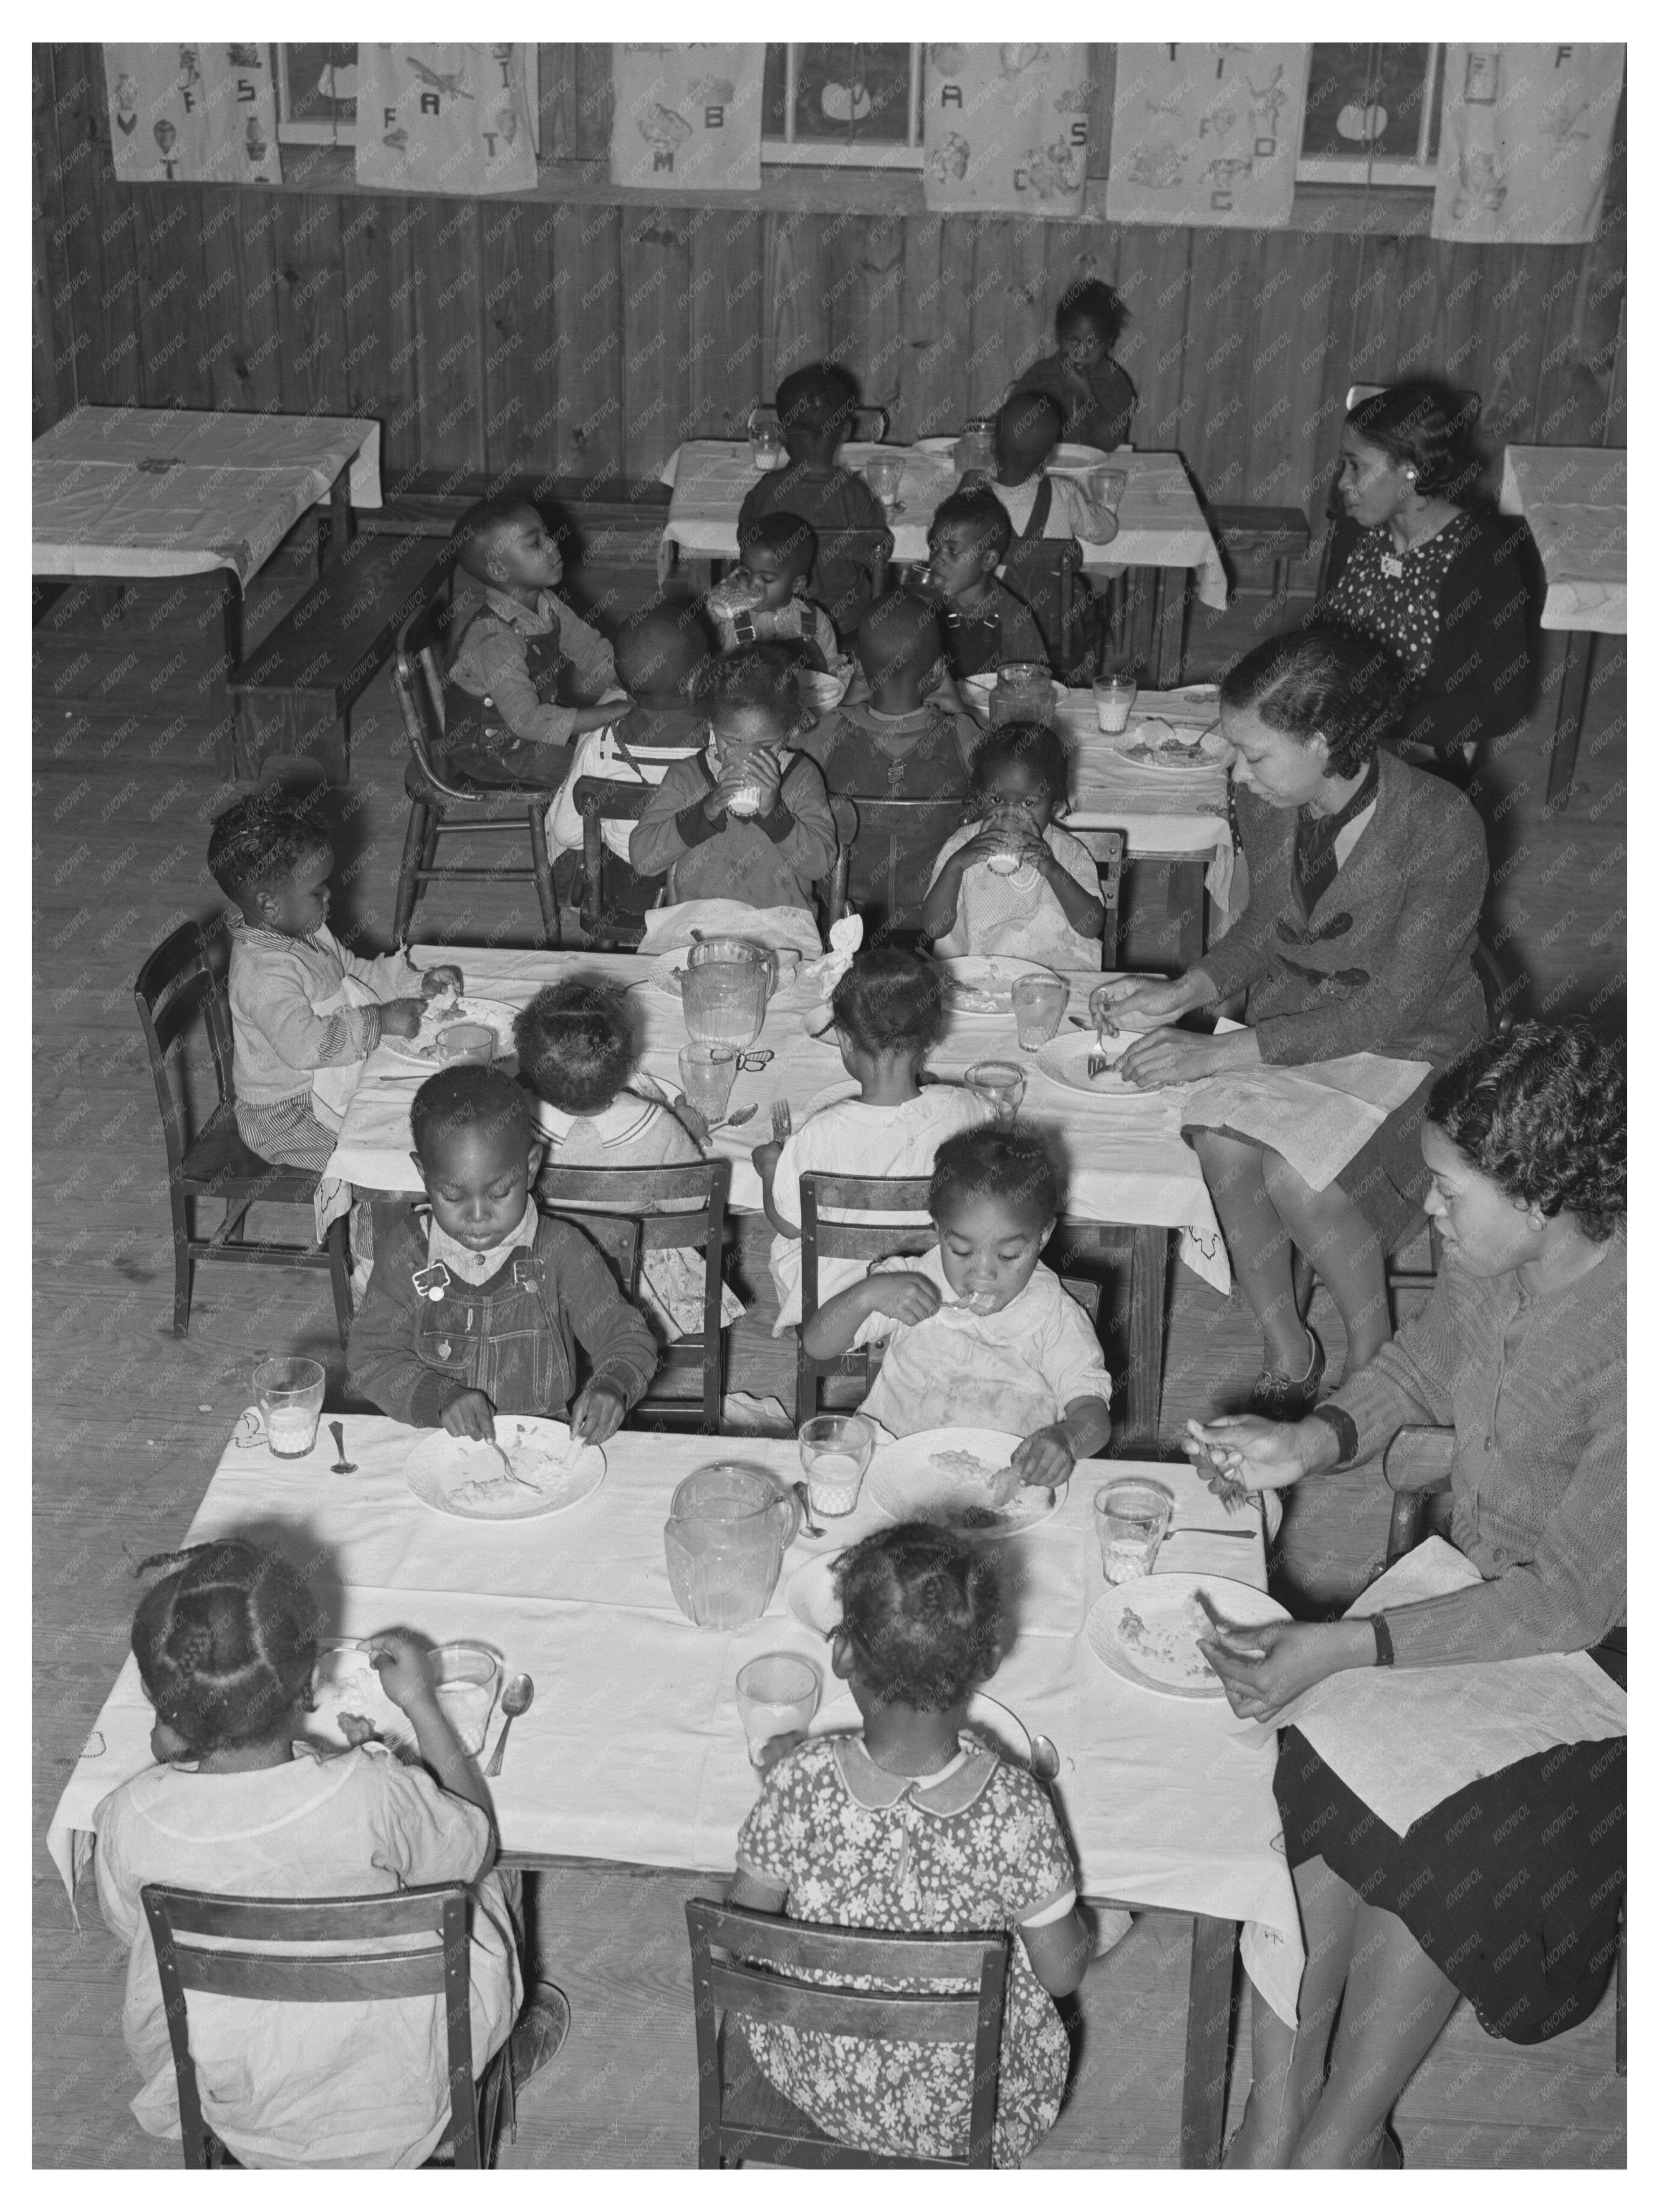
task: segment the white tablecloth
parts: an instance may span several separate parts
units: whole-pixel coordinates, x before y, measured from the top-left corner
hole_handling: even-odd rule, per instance
[[[1169,568],[1194,570],[1200,602],[1218,610],[1228,603],[1224,567],[1177,453],[1120,452],[1112,453],[1109,465],[1127,470],[1129,480],[1119,509],[1119,535],[1108,545],[1083,543],[1085,568],[1115,572],[1127,568]],[[745,441],[693,441],[676,447],[659,476],[674,491],[664,539],[700,556],[731,559],[737,554],[736,522],[744,496],[760,479]],[[837,456],[842,465],[857,473],[874,454],[904,455],[906,464],[898,496],[902,507],[890,518],[896,563],[921,562],[927,558],[927,532],[935,507],[957,483],[951,459],[927,456],[908,448],[848,443]]]
[[[400,1471],[416,1432],[384,1419],[349,1419],[345,1431],[355,1475],[332,1476],[331,1439],[296,1462],[228,1447],[185,1540],[194,1543],[258,1524],[308,1568],[325,1555],[328,1571],[315,1577],[331,1633],[354,1637],[401,1625],[436,1643],[463,1635],[489,1643],[536,1680],[536,1703],[515,1724],[501,1778],[491,1785],[505,1850],[717,1871],[731,1869],[737,1832],[757,1792],[733,1701],[736,1671],[760,1651],[789,1650],[815,1660],[832,1695],[823,1642],[788,1612],[782,1580],[763,1620],[736,1632],[696,1629],[678,1612],[667,1583],[662,1530],[673,1487],[690,1468],[721,1455],[799,1476],[793,1443],[621,1433],[607,1446],[608,1479],[580,1505],[544,1519],[490,1527],[435,1514],[413,1499]],[[1248,1921],[1245,1962],[1277,2011],[1292,2017],[1303,1955],[1272,1785],[1273,1752],[1218,1702],[1167,1698],[1125,1683],[1097,1662],[1079,1632],[1103,1586],[1090,1517],[1096,1482],[1135,1470],[1121,1462],[1082,1465],[1054,1520],[1018,1539],[1020,1636],[988,1690],[1060,1751],[1060,1792],[1088,1893]],[[72,1892],[100,1798],[147,1765],[153,1717],[129,1656],[52,1819],[47,1847]],[[1263,1585],[1260,1542],[1173,1543],[1164,1564]],[[1149,1469],[1177,1493],[1176,1526],[1237,1527],[1184,1464]],[[792,1547],[784,1571],[869,1531],[882,1517],[867,1502],[831,1535]]]
[[[1179,1135],[1181,1091],[1151,1095],[1130,1106],[1108,1105],[1049,1082],[1018,1049],[1013,1020],[955,1016],[929,1066],[941,1076],[957,1079],[978,1059],[1004,1057],[1023,1061],[1029,1072],[1022,1114],[1060,1134],[1071,1168],[1067,1210],[1075,1218],[1164,1225],[1184,1232],[1182,1257],[1223,1291],[1231,1281],[1224,1244],[1196,1158]],[[738,1073],[731,1110],[757,1107],[744,1124],[716,1131],[714,1146],[733,1162],[732,1203],[739,1211],[759,1212],[762,1189],[750,1158],[753,1146],[769,1138],[771,1103],[785,1098],[798,1126],[809,1103],[831,1085],[851,1086],[836,1047],[806,1034],[807,1018],[823,1012],[820,1003],[796,992],[773,1001],[756,1046],[775,1055],[763,1072]],[[422,946],[412,956],[421,967],[457,959],[469,989],[520,1006],[545,983],[571,974],[601,974],[630,985],[641,1022],[646,1072],[678,1088],[678,1054],[687,1039],[680,1000],[649,981],[650,965],[631,954],[567,953]],[[428,1073],[382,1044],[370,1055],[325,1174],[366,1189],[403,1191],[419,1188],[410,1152],[409,1105]],[[1073,1009],[1081,1014],[1099,975],[1073,977]]]
[[[1138,695],[1130,726],[1120,737],[1101,732],[1091,690],[1068,691],[1056,708],[1056,720],[1070,747],[1072,803],[1064,822],[1073,829],[1121,829],[1126,833],[1127,857],[1207,854],[1205,884],[1216,910],[1210,935],[1218,938],[1232,919],[1231,902],[1235,862],[1226,768],[1219,763],[1200,769],[1164,769],[1133,762],[1125,756],[1146,723],[1155,717],[1192,734],[1216,726],[1219,710],[1180,692],[1143,691]]]
[[[198,574],[222,566],[234,572],[243,589],[306,509],[326,499],[342,471],[349,467],[350,502],[358,507],[380,507],[380,423],[369,419],[208,410],[88,407],[76,410],[35,441],[32,449],[33,573],[134,578]]]
[[[1547,583],[1541,627],[1559,630],[1626,634],[1627,629],[1626,454],[1623,449],[1512,446],[1505,448],[1499,504],[1502,513],[1524,515],[1539,550]]]

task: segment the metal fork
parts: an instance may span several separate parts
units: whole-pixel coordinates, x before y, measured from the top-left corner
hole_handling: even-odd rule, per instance
[[[793,1131],[790,1109],[786,1101],[781,1099],[774,1102],[771,1109],[771,1118],[774,1141],[781,1145],[788,1139]]]
[[[1086,1066],[1087,1079],[1092,1080],[1108,1072],[1113,1063],[1103,1049],[1104,1039],[1101,1030],[1096,1029],[1097,1048],[1089,1054]],[[1118,1032],[1114,1025],[1112,1033],[1115,1036]]]

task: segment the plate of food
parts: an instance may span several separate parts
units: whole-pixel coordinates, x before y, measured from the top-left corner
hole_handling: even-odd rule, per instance
[[[1045,465],[1048,472],[1081,471],[1112,464],[1112,455],[1105,449],[1078,442],[1060,442],[1051,450]]]
[[[1132,726],[1115,749],[1120,758],[1166,772],[1183,770],[1212,772],[1222,765],[1226,749],[1218,728],[1194,732],[1180,730],[1161,719],[1151,718]]]
[[[1054,1489],[1021,1485],[1011,1467],[1012,1455],[1024,1439],[1012,1433],[967,1428],[921,1431],[876,1450],[866,1476],[868,1492],[878,1509],[894,1521],[925,1520],[969,1535],[1000,1539],[1019,1534],[1049,1519],[1057,1510],[1058,1494]]]
[[[933,435],[914,441],[912,451],[928,459],[952,462],[961,434],[946,436]]]
[[[509,1004],[470,993],[460,994],[443,994],[428,1001],[417,1034],[414,1038],[383,1037],[383,1047],[396,1057],[411,1062],[430,1072],[447,1064],[440,1042],[446,1031],[465,1025],[487,1028],[494,1032],[497,1057],[514,1053],[514,1026],[518,1009]]]
[[[1008,1708],[977,1691],[970,1698],[964,1717],[964,1730],[1005,1754],[1014,1763],[1029,1769],[1032,1750],[1030,1735],[1021,1722]],[[809,1739],[860,1733],[865,1723],[851,1692],[842,1691],[818,1711],[805,1732]]]
[[[441,1429],[427,1434],[412,1449],[404,1463],[405,1480],[416,1498],[433,1510],[472,1521],[520,1521],[564,1510],[588,1497],[602,1483],[607,1468],[605,1455],[597,1445],[574,1445],[567,1423],[534,1417],[496,1415],[495,1444],[453,1436]]]
[[[307,1719],[307,1735],[337,1748],[352,1747],[373,1736],[384,1742],[402,1757],[416,1756],[416,1736],[409,1717],[387,1697],[363,1642],[323,1638],[313,1680],[313,1707]]]
[[[1084,1627],[1090,1648],[1104,1666],[1124,1680],[1163,1695],[1212,1700],[1225,1698],[1223,1686],[1199,1647],[1199,1638],[1213,1637],[1216,1629],[1198,1600],[1201,1590],[1224,1620],[1242,1628],[1291,1618],[1284,1607],[1263,1591],[1223,1577],[1172,1572],[1149,1576],[1108,1589],[1090,1611]]]
[[[1054,971],[1037,963],[1012,956],[962,956],[939,959],[935,964],[945,973],[945,1000],[948,1010],[954,1013],[988,1018],[1009,1016],[1012,1011],[1012,992],[1014,982],[1024,974],[1054,978]]]
[[[1074,1031],[1056,1038],[1038,1051],[1036,1060],[1040,1073],[1054,1083],[1103,1102],[1159,1109],[1168,1091],[1178,1085],[1144,1091],[1125,1079],[1115,1064],[1137,1040],[1136,1032],[1098,1038],[1091,1032]],[[1103,1054],[1109,1064],[1103,1072],[1091,1076],[1088,1066],[1091,1055]]]

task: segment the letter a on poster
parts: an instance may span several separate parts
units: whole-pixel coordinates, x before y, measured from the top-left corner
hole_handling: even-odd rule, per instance
[[[532,190],[537,178],[526,47],[520,44],[360,44],[356,176],[360,184],[421,192],[497,193]]]
[[[1289,223],[1307,82],[1308,48],[1303,45],[1171,44],[1119,46],[1106,204],[1109,221],[1214,228],[1279,228]]]
[[[612,48],[615,100],[611,144],[611,182],[647,191],[670,187],[732,191],[758,191],[761,185],[761,146],[764,52],[763,45],[614,45]]]
[[[1082,44],[930,45],[923,107],[925,203],[931,211],[1005,211],[1075,221],[1082,214],[1088,152],[1086,49]]]

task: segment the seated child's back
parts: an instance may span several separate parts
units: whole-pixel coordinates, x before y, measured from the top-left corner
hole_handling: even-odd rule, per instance
[[[781,381],[775,398],[789,462],[784,468],[764,475],[746,494],[738,514],[738,535],[762,516],[784,511],[802,517],[817,533],[817,549],[811,581],[811,598],[827,612],[838,636],[847,636],[857,627],[872,597],[868,557],[848,540],[848,532],[885,532],[887,522],[880,502],[862,478],[837,465],[834,457],[856,412],[856,394],[846,374],[830,363],[816,363],[793,372]]]

